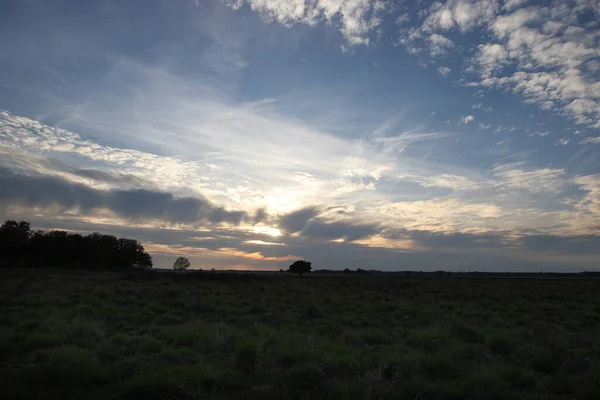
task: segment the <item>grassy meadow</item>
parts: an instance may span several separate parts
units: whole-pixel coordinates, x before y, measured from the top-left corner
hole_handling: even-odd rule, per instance
[[[7,399],[207,399],[268,398],[287,399],[600,399],[600,281],[591,279],[410,279],[391,276],[292,276],[288,274],[189,274],[0,270],[0,398]]]

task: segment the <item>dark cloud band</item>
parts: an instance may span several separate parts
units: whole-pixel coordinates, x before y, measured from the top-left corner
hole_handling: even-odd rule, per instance
[[[128,190],[100,190],[88,187],[81,184],[73,183],[58,177],[21,175],[6,169],[0,169],[0,203],[5,205],[14,204],[42,207],[57,206],[65,210],[77,209],[85,215],[97,209],[108,209],[125,218],[140,219],[156,219],[176,223],[208,223],[213,224],[226,223],[234,225],[238,225],[247,218],[247,213],[239,211],[229,211],[221,207],[216,206],[206,199],[199,197],[176,197],[170,193],[142,189]]]

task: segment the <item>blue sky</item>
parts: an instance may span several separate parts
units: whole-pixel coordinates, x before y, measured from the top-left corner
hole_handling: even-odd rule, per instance
[[[196,268],[282,268],[298,257],[311,260],[317,268],[361,268],[431,270],[579,271],[599,268],[600,244],[600,5],[599,1],[458,0],[449,2],[361,0],[51,1],[3,1],[0,10],[0,213],[3,218],[28,219],[38,228],[98,231],[140,238],[159,266],[170,266],[176,256],[188,256]]]

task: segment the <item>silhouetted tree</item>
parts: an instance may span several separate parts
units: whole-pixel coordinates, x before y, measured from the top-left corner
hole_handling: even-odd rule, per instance
[[[150,255],[146,253],[143,247],[137,240],[122,238],[117,240],[117,250],[120,254],[119,260],[120,266],[125,268],[146,269],[152,268],[153,264]]]
[[[282,269],[281,269],[277,272],[282,273],[286,272]]]
[[[288,272],[300,274],[298,275],[301,277],[303,273],[307,273],[311,271],[312,270],[311,263],[303,260],[298,260],[289,266]]]
[[[350,274],[351,272],[349,268],[347,268],[344,270],[344,274]]]
[[[175,262],[173,266],[173,269],[177,271],[183,271],[187,270],[190,266],[191,265],[188,259],[184,257],[178,257]]]
[[[27,248],[29,239],[32,233],[31,231],[29,222],[23,221],[18,222],[13,220],[9,220],[0,226],[0,258],[6,260],[20,259],[26,255],[28,249]]]
[[[149,254],[145,252],[144,247],[136,240],[123,238],[119,239],[114,236],[95,233],[86,236],[55,230],[47,232],[41,231],[31,232],[29,222],[6,221],[0,228],[0,262],[2,266],[20,265],[32,267],[53,266],[64,268],[81,268],[90,269],[103,268],[126,269],[147,269],[152,268],[152,260]]]

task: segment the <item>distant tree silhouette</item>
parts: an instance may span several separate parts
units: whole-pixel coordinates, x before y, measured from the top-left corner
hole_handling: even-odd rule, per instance
[[[310,272],[312,270],[311,263],[303,260],[298,260],[289,266],[288,272],[300,274],[299,275],[301,278],[302,274]]]
[[[281,269],[277,272],[282,273],[286,272],[282,269]]]
[[[175,262],[173,266],[173,269],[177,271],[183,271],[187,270],[190,266],[191,265],[188,259],[184,257],[178,257]]]
[[[8,220],[0,228],[0,258],[5,259],[21,258],[26,255],[29,240],[32,234],[29,223],[25,221],[18,222],[13,220]]]
[[[147,269],[152,268],[152,259],[137,240],[123,238],[119,239],[114,236],[95,233],[86,236],[55,230],[47,232],[41,231],[32,232],[29,223],[25,221],[18,222],[10,220],[0,226],[0,267],[13,267],[17,266],[34,267],[54,266],[64,268],[74,268],[97,269],[101,268],[120,269]]]
[[[344,270],[344,274],[350,274],[351,272],[349,268],[347,268]]]

